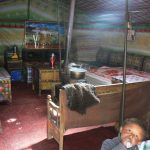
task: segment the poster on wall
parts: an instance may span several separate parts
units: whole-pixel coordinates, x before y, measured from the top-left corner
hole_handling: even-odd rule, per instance
[[[64,47],[64,29],[63,25],[59,24],[55,22],[39,22],[27,21],[25,24],[25,48],[32,49],[48,49],[55,48]]]

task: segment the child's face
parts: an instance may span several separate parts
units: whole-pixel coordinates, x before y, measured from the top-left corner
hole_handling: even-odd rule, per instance
[[[121,140],[124,145],[126,145],[126,142],[129,141],[130,141],[131,145],[133,146],[141,143],[143,139],[144,133],[143,134],[143,130],[139,125],[132,123],[126,125],[120,129],[121,136]]]

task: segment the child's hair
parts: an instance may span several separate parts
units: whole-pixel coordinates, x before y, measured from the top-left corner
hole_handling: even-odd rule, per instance
[[[147,130],[147,126],[145,122],[136,118],[129,118],[125,119],[122,125],[122,127],[123,127],[128,124],[136,124],[142,128],[144,135],[142,140],[146,140],[148,136]]]

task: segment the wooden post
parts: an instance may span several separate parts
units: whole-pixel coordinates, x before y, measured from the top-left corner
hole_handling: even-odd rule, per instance
[[[128,0],[126,0],[126,4],[125,15],[125,28],[124,32],[125,30],[124,39],[124,56],[123,71],[123,77],[122,92],[122,98],[120,104],[120,111],[119,126],[121,126],[123,122],[124,118],[125,101],[126,97],[125,99],[126,87],[126,66],[127,52],[127,40],[128,26]]]

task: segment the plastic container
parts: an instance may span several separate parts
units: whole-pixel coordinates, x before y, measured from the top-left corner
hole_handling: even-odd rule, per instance
[[[10,76],[11,74],[11,81],[21,81],[22,79],[22,74],[21,70],[13,70],[15,71],[11,71]]]

